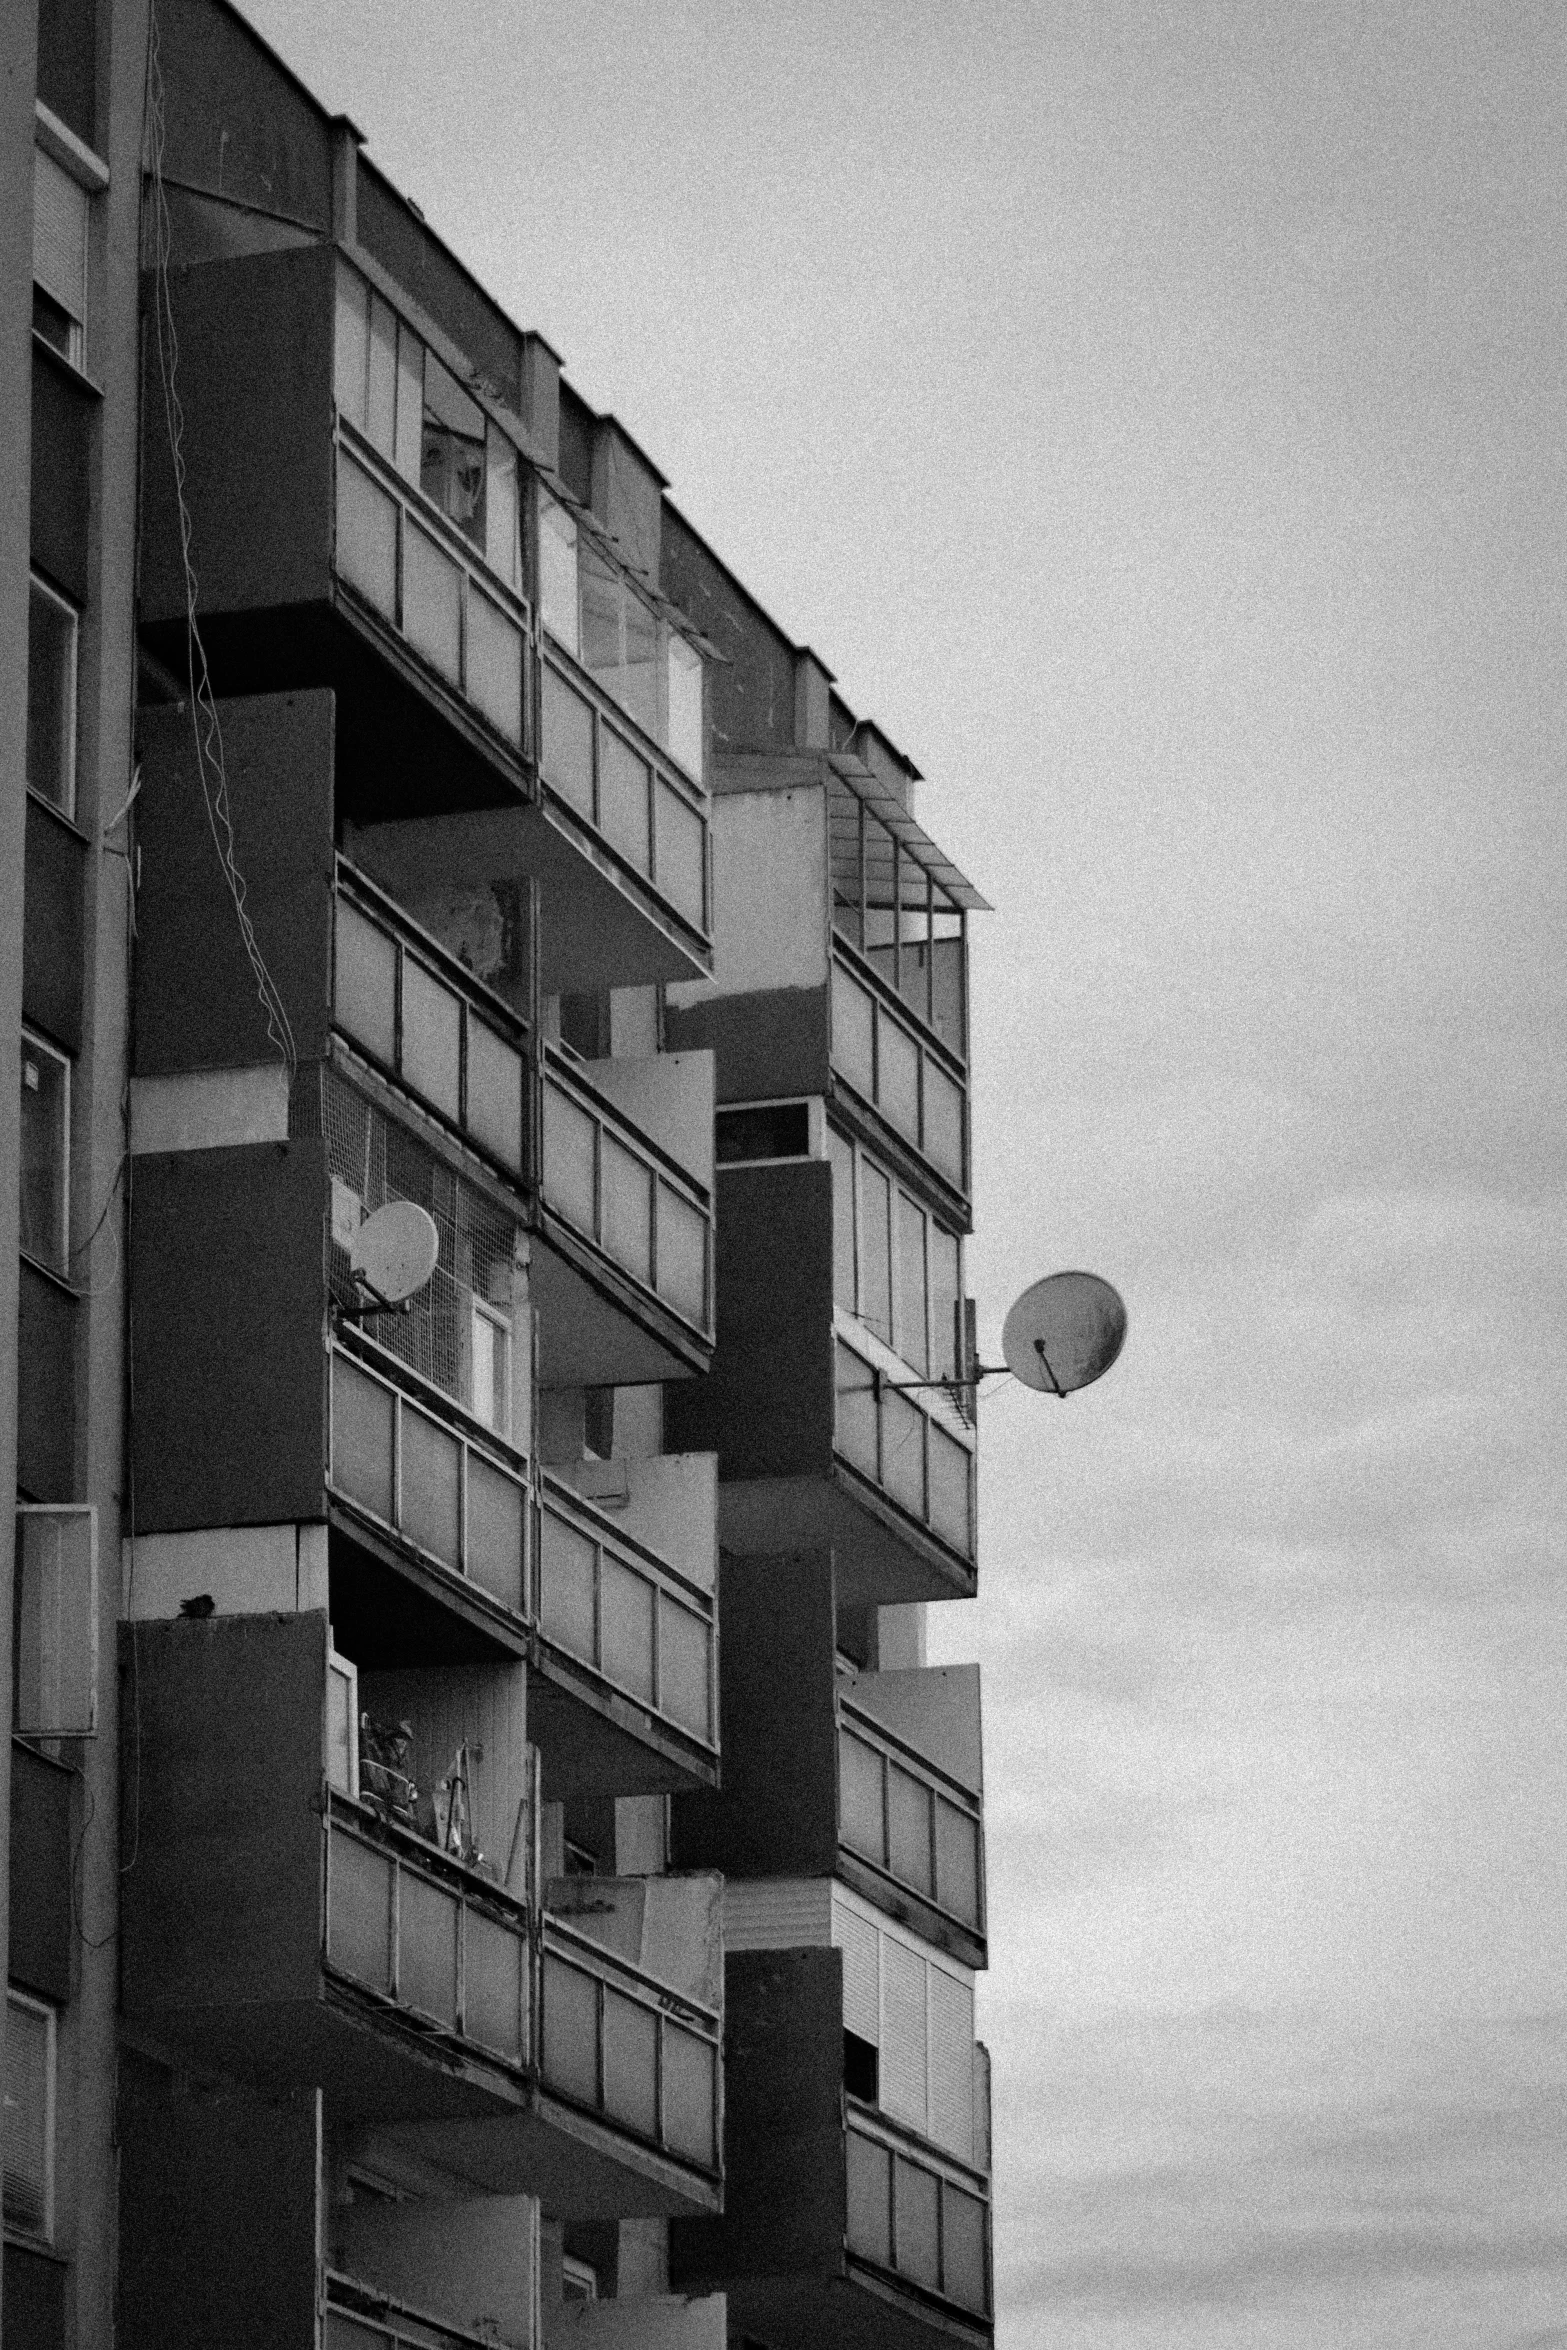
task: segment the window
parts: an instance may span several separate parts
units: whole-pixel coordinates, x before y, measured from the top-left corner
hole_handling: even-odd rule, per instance
[[[22,1252],[63,1276],[68,1268],[68,1180],[70,1064],[66,1056],[24,1029],[21,1050],[21,1167],[19,1241]]]
[[[26,778],[28,787],[68,817],[74,814],[75,791],[78,616],[74,607],[35,574],[30,575]]]
[[[33,330],[79,368],[84,362],[87,260],[88,194],[53,157],[34,149]]]
[[[572,654],[641,728],[699,781],[705,761],[704,664],[694,645],[658,615],[620,569],[582,534],[574,518],[541,490],[538,505],[538,595],[543,622],[559,645]]]
[[[715,1156],[718,1164],[752,1163],[809,1156],[809,1107],[805,1101],[767,1103],[720,1110],[715,1119]]]
[[[328,1654],[327,1707],[327,1777],[330,1784],[352,1799],[359,1796],[358,1745],[358,1697],[357,1666],[334,1650]]]
[[[580,655],[580,639],[578,597],[578,534],[576,522],[558,503],[541,494],[539,506],[538,562],[538,593],[542,621],[557,641],[574,658]]]
[[[55,2017],[53,2010],[15,1990],[8,1990],[4,2096],[3,2216],[6,2231],[46,2244],[52,2240],[54,2187]]]
[[[433,353],[426,351],[424,358],[423,409],[420,485],[425,495],[477,545],[485,546],[486,421],[484,412]]]
[[[958,1315],[961,1309],[961,1267],[959,1238],[940,1225],[925,1207],[836,1129],[828,1127],[828,1154],[833,1174],[835,1304],[893,1347],[921,1378],[953,1379],[958,1373]]]
[[[13,1721],[19,1735],[40,1737],[91,1736],[96,1733],[97,1669],[97,1528],[95,1507],[84,1504],[18,1504],[16,1516],[16,1585],[14,1602]]]
[[[484,1424],[510,1441],[511,1433],[510,1361],[511,1330],[508,1318],[476,1297],[472,1303],[470,1408]]]
[[[598,2297],[597,2274],[588,2264],[566,2255],[562,2263],[562,2300],[566,2303],[595,2302]]]
[[[832,1939],[842,1951],[846,2071],[851,2060],[862,2083],[875,2085],[871,2097],[862,2088],[849,2090],[964,2161],[973,2162],[977,2148],[973,2117],[974,2031],[972,1976],[932,1956],[910,1935],[889,1925],[881,1925],[835,1896]]]
[[[963,908],[905,842],[841,779],[833,780],[829,808],[834,930],[872,964],[918,1019],[961,1059],[966,1055],[966,934]]]

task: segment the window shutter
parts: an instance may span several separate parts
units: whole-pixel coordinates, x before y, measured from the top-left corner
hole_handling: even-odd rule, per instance
[[[843,1954],[844,2028],[874,2046],[880,2043],[878,1980],[878,1932],[874,1925],[835,1903],[833,1920],[834,1938]]]
[[[882,1936],[883,1997],[879,2104],[886,2112],[923,2133],[927,2128],[926,2041],[926,1963],[923,1958],[889,1936]]]
[[[36,2238],[46,2238],[50,2231],[49,2190],[49,2145],[52,2018],[46,2011],[12,1996],[8,1998],[4,2107],[3,2210],[5,2227]]]
[[[931,2139],[967,2163],[974,2159],[973,2095],[974,2035],[972,1988],[933,1964],[929,1970]]]
[[[50,156],[35,148],[34,201],[34,280],[79,323],[85,318],[86,258],[88,195]]]

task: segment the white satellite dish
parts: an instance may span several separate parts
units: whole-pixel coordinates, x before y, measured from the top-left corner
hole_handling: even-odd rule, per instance
[[[357,1227],[350,1250],[350,1270],[359,1288],[381,1308],[394,1308],[405,1304],[431,1280],[439,1257],[439,1233],[433,1218],[422,1206],[407,1200],[391,1200],[372,1213]]]
[[[1015,1301],[1004,1323],[1002,1345],[1006,1365],[1024,1385],[1062,1397],[1093,1382],[1111,1367],[1120,1352],[1127,1330],[1127,1310],[1115,1287],[1098,1276],[1080,1271],[1064,1271],[1035,1282]]]

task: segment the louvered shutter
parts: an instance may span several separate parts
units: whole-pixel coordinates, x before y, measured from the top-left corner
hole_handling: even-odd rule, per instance
[[[5,2063],[3,2187],[3,2212],[5,2227],[35,2238],[47,2238],[50,2228],[49,2193],[49,2149],[52,2018],[43,2010],[14,1996],[8,1997]]]
[[[34,280],[79,323],[85,319],[85,308],[88,195],[49,155],[34,149]]]
[[[880,2041],[878,1977],[878,1932],[873,1924],[835,1903],[833,1919],[833,1936],[843,1954],[844,2028],[875,2047]]]
[[[885,1934],[882,1940],[882,2025],[879,2102],[884,2111],[923,2133],[927,2128],[926,2041],[926,1961],[919,1955]]]
[[[973,1996],[971,1987],[933,1964],[929,1969],[930,2135],[933,2141],[968,2163],[974,2158],[973,2096],[974,2037]]]

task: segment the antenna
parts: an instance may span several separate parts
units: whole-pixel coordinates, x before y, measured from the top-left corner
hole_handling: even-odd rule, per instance
[[[1112,1285],[1097,1275],[1081,1271],[1064,1271],[1039,1280],[1021,1294],[1005,1318],[1002,1343],[1006,1367],[1025,1385],[1061,1398],[1096,1381],[1112,1366],[1120,1352],[1128,1329],[1125,1304]]]
[[[356,1303],[339,1309],[342,1320],[360,1320],[379,1313],[408,1310],[414,1296],[427,1285],[435,1270],[439,1254],[439,1232],[432,1216],[417,1203],[401,1199],[388,1201],[357,1226],[350,1249],[350,1271],[356,1287]]]

